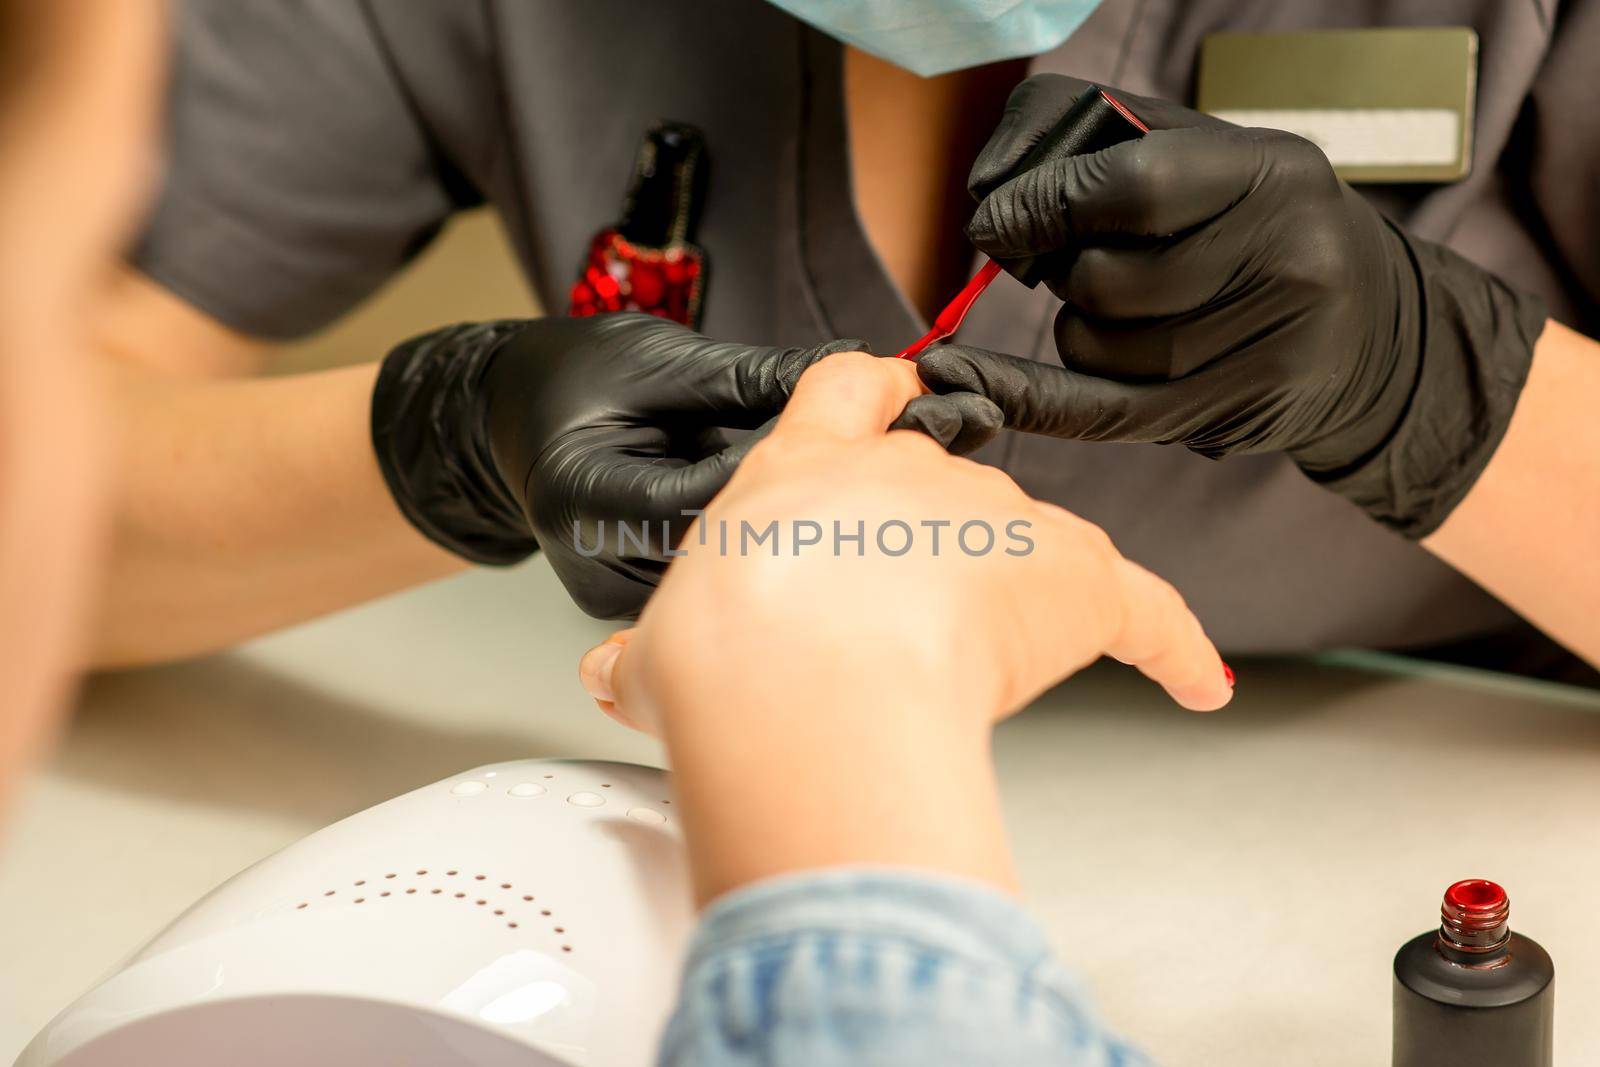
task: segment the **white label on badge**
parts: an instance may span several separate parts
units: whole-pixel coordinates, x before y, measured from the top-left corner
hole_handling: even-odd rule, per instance
[[[1335,167],[1453,165],[1459,161],[1461,148],[1459,114],[1451,109],[1421,108],[1397,109],[1234,109],[1215,112],[1216,117],[1241,126],[1272,128],[1294,133],[1316,143]]]

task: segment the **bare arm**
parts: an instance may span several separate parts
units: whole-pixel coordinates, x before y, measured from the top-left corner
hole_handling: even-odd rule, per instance
[[[193,371],[238,373],[260,363],[265,346],[227,330],[146,280],[130,279],[122,287],[103,334],[120,433],[113,470],[118,496],[106,588],[91,657],[97,666],[143,663],[207,652],[257,634],[450,573],[464,564],[420,536],[397,511],[379,474],[367,433],[373,365],[274,379],[196,377]]]
[[[8,327],[0,338],[0,592],[0,778],[0,811],[41,746],[72,682],[72,670],[81,655],[82,633],[97,563],[106,491],[100,396],[79,345],[61,340],[59,328],[45,328],[35,334],[15,328],[18,316],[6,315]]]
[[[116,250],[125,243],[143,202],[140,175],[149,169],[165,40],[161,5],[151,0],[115,4],[5,4],[0,34],[7,60],[0,83],[0,312],[0,812],[48,737],[84,655],[85,631],[101,559],[111,482],[106,467],[110,437],[104,393],[90,355],[89,328]]]
[[[1528,378],[1503,442],[1470,492],[1439,529],[1424,541],[1425,546],[1592,664],[1600,665],[1600,424],[1593,407],[1600,394],[1600,344],[1551,321],[1537,345]]]

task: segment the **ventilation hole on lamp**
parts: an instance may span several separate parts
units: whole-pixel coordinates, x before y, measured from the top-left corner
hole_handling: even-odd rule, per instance
[[[405,891],[407,895],[411,895],[416,893],[418,891],[414,888],[407,888]]]
[[[480,899],[475,901],[475,905],[482,906],[486,905],[487,901],[482,899]]]
[[[336,894],[336,890],[331,889],[322,894],[326,897],[330,897]]]
[[[397,877],[396,873],[390,872],[392,873],[386,873],[385,878],[388,879],[393,879]]]
[[[610,783],[602,783],[600,788],[604,788],[608,789],[612,787]]]
[[[454,894],[454,898],[461,899],[465,897],[464,892],[458,892]]]
[[[571,945],[562,945],[561,950],[565,953],[570,953],[573,951]]]
[[[415,873],[419,876],[424,876],[429,872],[425,869],[420,869]]]
[[[512,883],[501,883],[500,888],[504,890],[508,890],[512,888]]]
[[[508,928],[514,929],[518,928],[518,923],[513,921],[507,923]]]
[[[430,891],[432,895],[438,895],[442,893],[442,889],[438,888],[434,888]]]
[[[380,893],[380,897],[388,897],[392,894],[388,891],[383,891]]]
[[[486,876],[483,874],[479,874],[475,876],[475,880],[482,881],[486,880]]]
[[[561,934],[566,932],[565,931],[564,927],[557,926],[553,928],[555,933]]]
[[[553,913],[548,909],[541,910],[541,915],[548,917]]]
[[[449,876],[454,876],[460,873],[456,870],[447,870],[446,875]]]
[[[359,897],[354,899],[354,904],[360,904],[365,901],[365,897]]]
[[[304,909],[308,907],[308,902],[302,902],[297,905],[296,910]]]
[[[542,776],[546,779],[553,779],[555,775],[549,774]]]
[[[365,879],[361,880],[358,880],[353,884],[358,887],[366,884]]]
[[[526,902],[530,902],[534,900],[534,897],[531,895],[523,895],[522,900]]]
[[[492,912],[497,916],[502,916],[505,914],[503,909],[496,909]]]

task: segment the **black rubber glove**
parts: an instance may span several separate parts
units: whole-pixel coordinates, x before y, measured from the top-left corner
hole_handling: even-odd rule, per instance
[[[919,362],[923,379],[933,390],[975,390],[997,401],[1013,428],[1075,439],[1183,444],[1208,457],[1285,450],[1309,476],[1357,503],[1376,519],[1415,539],[1432,532],[1473,484],[1504,433],[1546,317],[1542,304],[1448,250],[1402,232],[1337,177],[1315,145],[1290,133],[1234,127],[1170,103],[1117,93],[1153,130],[1141,139],[1011,177],[1012,167],[1069,106],[1086,83],[1044,74],[1027,80],[1013,93],[1004,118],[972,170],[970,186],[981,201],[967,231],[976,247],[996,258],[1063,250],[1046,284],[1065,302],[1054,331],[1064,369],[957,346],[929,350]]]
[[[718,343],[656,316],[629,314],[505,321],[447,327],[404,343],[385,358],[374,392],[371,430],[381,470],[402,512],[429,538],[472,562],[513,564],[542,546],[556,574],[582,610],[602,618],[632,617],[641,609],[693,517],[720,490],[759,434],[731,446],[718,428],[758,428],[778,414],[801,372],[827,353],[865,347],[861,341],[845,340],[801,350]],[[953,450],[973,449],[998,432],[1001,413],[983,397],[920,396],[907,407],[895,426],[923,431]]]

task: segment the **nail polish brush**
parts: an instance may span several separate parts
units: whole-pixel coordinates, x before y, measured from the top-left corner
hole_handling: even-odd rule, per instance
[[[1013,176],[1062,158],[1099,151],[1148,132],[1148,127],[1105,90],[1091,84],[1062,117],[1021,160],[1013,171]],[[896,355],[900,358],[915,360],[927,347],[953,336],[972,306],[1003,269],[1032,289],[1049,273],[1049,262],[1062,252],[1044,255],[1001,260],[988,259],[966,285],[937,315],[927,333]]]

